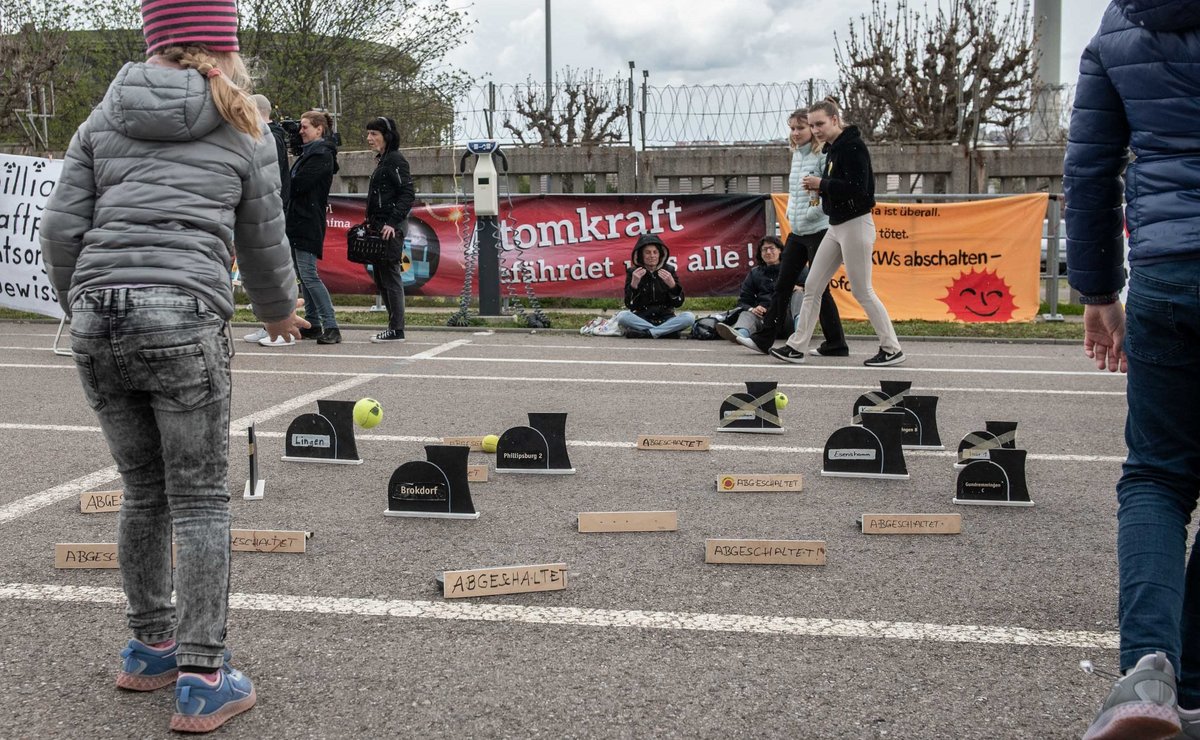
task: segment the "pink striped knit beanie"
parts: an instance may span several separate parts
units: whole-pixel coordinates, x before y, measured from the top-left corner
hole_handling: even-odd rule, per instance
[[[151,55],[169,46],[200,45],[213,52],[238,52],[238,16],[236,0],[142,0],[141,6],[144,32],[147,45],[147,53]]]

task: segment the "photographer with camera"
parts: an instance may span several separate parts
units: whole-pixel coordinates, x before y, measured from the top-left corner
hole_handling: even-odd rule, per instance
[[[368,147],[376,153],[377,165],[370,178],[366,212],[366,221],[369,228],[378,231],[382,237],[390,243],[386,260],[370,263],[372,276],[388,312],[388,328],[370,339],[374,343],[391,342],[404,342],[404,293],[401,267],[406,221],[415,199],[415,189],[407,160],[399,150],[399,137],[395,122],[390,118],[379,116],[366,125]]]
[[[318,344],[338,344],[341,338],[330,296],[318,273],[317,262],[322,256],[329,194],[333,176],[338,170],[336,146],[332,138],[332,118],[323,111],[311,110],[301,116],[298,133],[302,146],[298,157],[291,167],[291,191],[286,207],[287,233],[305,302],[306,316],[313,328],[302,333],[306,339],[316,338]]]

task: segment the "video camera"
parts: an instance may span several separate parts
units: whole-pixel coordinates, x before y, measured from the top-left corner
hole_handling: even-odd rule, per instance
[[[289,152],[294,156],[300,156],[304,143],[300,135],[300,121],[296,119],[285,118],[278,121],[278,122],[288,136],[287,144]],[[340,147],[342,144],[340,133],[335,131],[327,134],[326,138],[332,141],[335,146]]]

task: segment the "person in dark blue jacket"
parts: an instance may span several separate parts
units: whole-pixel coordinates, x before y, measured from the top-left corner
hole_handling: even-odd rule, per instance
[[[1126,461],[1117,487],[1120,659],[1122,674],[1084,737],[1088,740],[1120,738],[1200,738],[1200,547],[1187,556],[1188,527],[1200,490],[1200,241],[1200,3],[1177,0],[1114,0],[1106,10],[1099,29],[1082,56],[1064,170],[1069,280],[1085,305],[1084,353],[1101,369],[1127,373]],[[1128,227],[1130,278],[1124,311],[1117,299],[1125,283],[1124,228]],[[1122,211],[1122,172],[1126,205]]]
[[[781,257],[785,248],[783,242],[775,236],[765,236],[760,240],[756,252],[756,264],[745,277],[740,290],[734,323],[717,323],[716,332],[721,338],[737,343],[739,337],[748,337],[761,331],[773,300],[775,300],[777,283],[783,272]],[[807,267],[802,266],[791,287],[786,318],[775,331],[785,328],[792,330],[802,302],[804,282],[808,273]]]

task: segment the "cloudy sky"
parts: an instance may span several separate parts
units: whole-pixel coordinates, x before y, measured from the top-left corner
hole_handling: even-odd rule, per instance
[[[628,76],[628,61],[636,60],[639,83],[642,69],[649,70],[652,85],[795,81],[810,78],[835,80],[834,31],[843,36],[850,23],[871,10],[869,0],[552,0],[552,67],[594,68],[605,76]],[[544,14],[545,0],[451,0],[451,6],[463,9],[479,23],[469,39],[449,55],[448,61],[477,77],[502,84],[545,79]],[[1074,82],[1080,53],[1097,27],[1107,0],[1062,0],[1063,26],[1061,66],[1062,82]],[[922,7],[922,0],[912,0],[912,6]],[[1006,9],[1009,0],[999,0]]]

